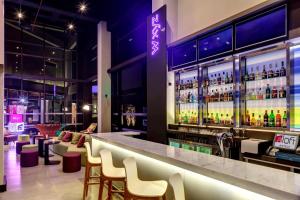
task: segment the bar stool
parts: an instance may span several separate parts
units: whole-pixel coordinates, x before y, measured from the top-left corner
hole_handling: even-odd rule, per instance
[[[177,174],[173,174],[169,179],[170,184],[172,187],[174,192],[174,196],[175,200],[185,200],[185,195],[183,182],[182,177],[179,173],[175,173]]]
[[[93,179],[97,179],[99,180],[101,176],[101,158],[99,157],[93,157],[91,152],[91,148],[89,142],[85,142],[84,145],[86,149],[87,158],[86,163],[85,175],[84,182],[83,199],[84,200],[88,193],[88,189],[89,185],[91,185],[100,184],[100,180],[99,182],[92,182]],[[91,177],[90,172],[92,168],[93,167],[99,167],[100,173],[100,175],[98,176],[92,176]]]
[[[102,166],[102,170],[100,182],[99,195],[98,200],[102,200],[103,189],[104,187],[105,181],[108,181],[108,199],[110,200],[112,197],[112,193],[124,193],[124,191],[114,190],[112,188],[112,182],[115,181],[119,181],[124,182],[124,190],[125,188],[125,179],[126,177],[124,168],[118,168],[114,167],[112,157],[111,151],[104,149],[100,151],[101,162]]]
[[[123,162],[125,167],[126,175],[126,188],[127,190],[125,195],[125,199],[143,199],[147,200],[149,199],[153,200],[155,199],[159,200],[159,199],[163,198],[163,200],[166,200],[166,192],[168,184],[167,182],[163,180],[153,181],[143,181],[138,178],[137,166],[136,161],[133,157],[128,157],[130,158],[126,158]]]

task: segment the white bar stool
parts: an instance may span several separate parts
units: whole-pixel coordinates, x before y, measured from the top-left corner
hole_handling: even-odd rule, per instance
[[[86,197],[88,193],[88,189],[89,185],[101,184],[99,180],[101,176],[101,158],[99,157],[93,157],[91,152],[91,148],[89,142],[85,142],[84,145],[86,149],[87,158],[86,163],[85,175],[84,180],[84,181],[83,200],[85,200]],[[90,173],[92,167],[99,167],[100,176],[91,176]],[[93,182],[94,179],[97,179],[97,182]]]
[[[174,192],[174,196],[175,200],[185,200],[185,195],[183,182],[182,177],[179,173],[175,173],[177,174],[173,174],[169,179],[170,184],[172,187]]]
[[[125,169],[123,168],[118,168],[114,167],[112,157],[111,151],[104,149],[100,151],[100,155],[102,164],[102,173],[101,175],[99,193],[98,200],[102,200],[103,189],[106,180],[108,183],[108,199],[110,200],[112,197],[112,193],[124,193],[124,191],[114,190],[112,188],[112,182],[115,181],[120,181],[124,182],[124,190],[126,186],[125,181],[126,176],[125,173]]]
[[[163,198],[163,200],[166,200],[166,192],[168,184],[167,182],[163,180],[153,181],[143,181],[138,178],[137,166],[136,161],[134,158],[130,157],[126,158],[123,162],[125,167],[126,175],[126,184],[127,190],[125,194],[125,200],[130,199],[144,199],[148,200],[149,199],[153,200],[155,199],[159,200],[159,199]]]

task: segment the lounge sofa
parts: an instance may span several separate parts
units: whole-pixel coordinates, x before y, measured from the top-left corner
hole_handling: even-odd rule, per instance
[[[61,139],[60,143],[56,144],[55,143],[52,147],[52,151],[57,154],[63,156],[64,153],[67,152],[77,152],[81,153],[81,165],[84,166],[85,166],[86,160],[86,149],[83,147],[78,148],[77,145],[78,144],[73,144],[70,142],[63,142]],[[74,133],[75,134],[85,135],[85,141],[87,142],[91,142],[91,136],[88,134],[79,133],[75,132],[70,132],[72,133],[72,137],[74,137]],[[59,138],[57,136],[55,139],[59,140]]]

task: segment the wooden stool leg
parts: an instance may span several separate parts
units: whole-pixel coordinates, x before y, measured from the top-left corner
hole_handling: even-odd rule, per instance
[[[104,187],[104,180],[102,177],[100,180],[100,185],[99,189],[98,200],[102,200],[103,191]]]
[[[108,199],[111,200],[112,198],[112,182],[113,181],[109,180],[108,185]]]
[[[85,200],[86,193],[88,180],[88,174],[87,176],[88,168],[88,164],[86,164],[85,172],[84,183],[83,198],[83,200]]]
[[[87,180],[85,194],[85,198],[88,194],[89,185],[88,184],[90,177],[91,166],[89,165],[87,169]]]

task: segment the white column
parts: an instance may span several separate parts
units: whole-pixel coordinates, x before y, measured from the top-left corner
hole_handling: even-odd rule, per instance
[[[152,12],[154,12],[165,4],[167,7],[167,44],[173,42],[177,39],[178,27],[178,0],[152,0]],[[167,73],[167,100],[166,98],[167,104],[167,123],[170,124],[175,122],[175,88],[174,71],[173,73],[172,71]]]
[[[107,23],[102,21],[98,24],[97,47],[97,65],[98,87],[98,108],[97,106],[98,112],[98,132],[111,132],[111,80],[110,76],[107,71],[111,66],[111,33],[107,31]]]
[[[4,105],[4,1],[2,0],[0,2],[0,124],[1,122],[0,127],[0,185],[2,185],[4,184],[3,180],[4,174],[4,143],[3,139],[4,127],[4,114],[3,116],[4,110],[3,111]]]

